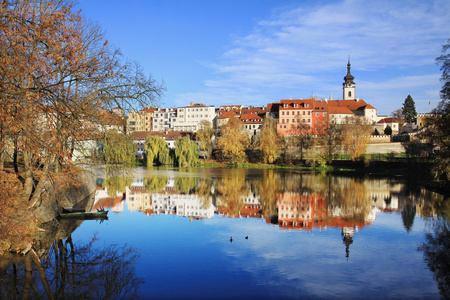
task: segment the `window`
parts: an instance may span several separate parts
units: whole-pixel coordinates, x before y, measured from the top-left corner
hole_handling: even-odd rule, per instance
[[[286,119],[286,123],[289,123],[289,119]]]
[[[288,112],[287,110],[286,115],[289,115],[289,111]]]
[[[325,112],[324,111],[323,116],[326,116],[328,114]]]
[[[285,115],[285,112],[283,110],[282,115]]]
[[[349,91],[348,94],[349,97],[351,97],[351,91]]]
[[[309,106],[309,104],[307,102],[305,105],[305,108],[308,108]]]
[[[316,113],[316,117],[320,116],[319,115],[319,113]]]
[[[303,115],[305,115],[305,111],[303,111]]]

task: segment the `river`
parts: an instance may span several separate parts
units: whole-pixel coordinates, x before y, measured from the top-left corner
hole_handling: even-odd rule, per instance
[[[449,202],[441,196],[403,178],[359,177],[339,176],[285,169],[194,168],[190,169],[168,168],[138,169],[94,168],[97,179],[97,191],[93,210],[103,208],[109,210],[108,220],[81,220],[45,250],[39,253],[49,290],[58,298],[212,299],[407,299],[438,299],[442,296],[449,297],[448,241],[448,230]],[[0,299],[20,296],[27,282],[23,265],[18,262],[2,267]],[[30,292],[31,298],[47,297],[41,274],[34,272]]]

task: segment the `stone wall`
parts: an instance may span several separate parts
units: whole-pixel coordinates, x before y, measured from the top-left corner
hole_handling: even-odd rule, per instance
[[[405,153],[405,148],[401,142],[385,143],[381,142],[383,143],[372,143],[368,145],[367,149],[366,154],[376,154],[395,153]]]

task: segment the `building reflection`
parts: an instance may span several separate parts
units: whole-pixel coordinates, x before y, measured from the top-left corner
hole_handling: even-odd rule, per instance
[[[218,217],[245,218],[256,218],[265,220],[265,222],[278,225],[280,229],[307,231],[315,229],[324,230],[330,227],[341,229],[344,242],[350,244],[353,237],[359,230],[374,223],[378,213],[401,213],[406,229],[410,230],[415,214],[432,214],[432,207],[420,201],[421,197],[414,199],[403,190],[404,184],[397,182],[393,183],[388,179],[367,179],[344,177],[318,176],[292,173],[288,176],[283,176],[273,170],[264,170],[262,178],[257,180],[248,178],[245,170],[238,170],[231,173],[214,178],[182,177],[164,177],[150,176],[136,179],[124,188],[118,188],[117,180],[105,180],[106,183],[113,182],[114,195],[108,190],[108,186],[104,184],[98,188],[93,209],[106,208],[118,213],[126,209],[132,212],[141,212],[149,216],[164,214],[190,218],[192,220]]]

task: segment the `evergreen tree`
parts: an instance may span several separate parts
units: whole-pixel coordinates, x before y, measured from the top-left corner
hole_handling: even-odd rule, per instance
[[[417,116],[416,108],[415,107],[415,103],[413,99],[410,95],[408,95],[403,104],[402,112],[407,123],[413,123],[415,120]]]
[[[388,124],[387,126],[384,130],[384,134],[387,135],[392,135],[392,129]]]

